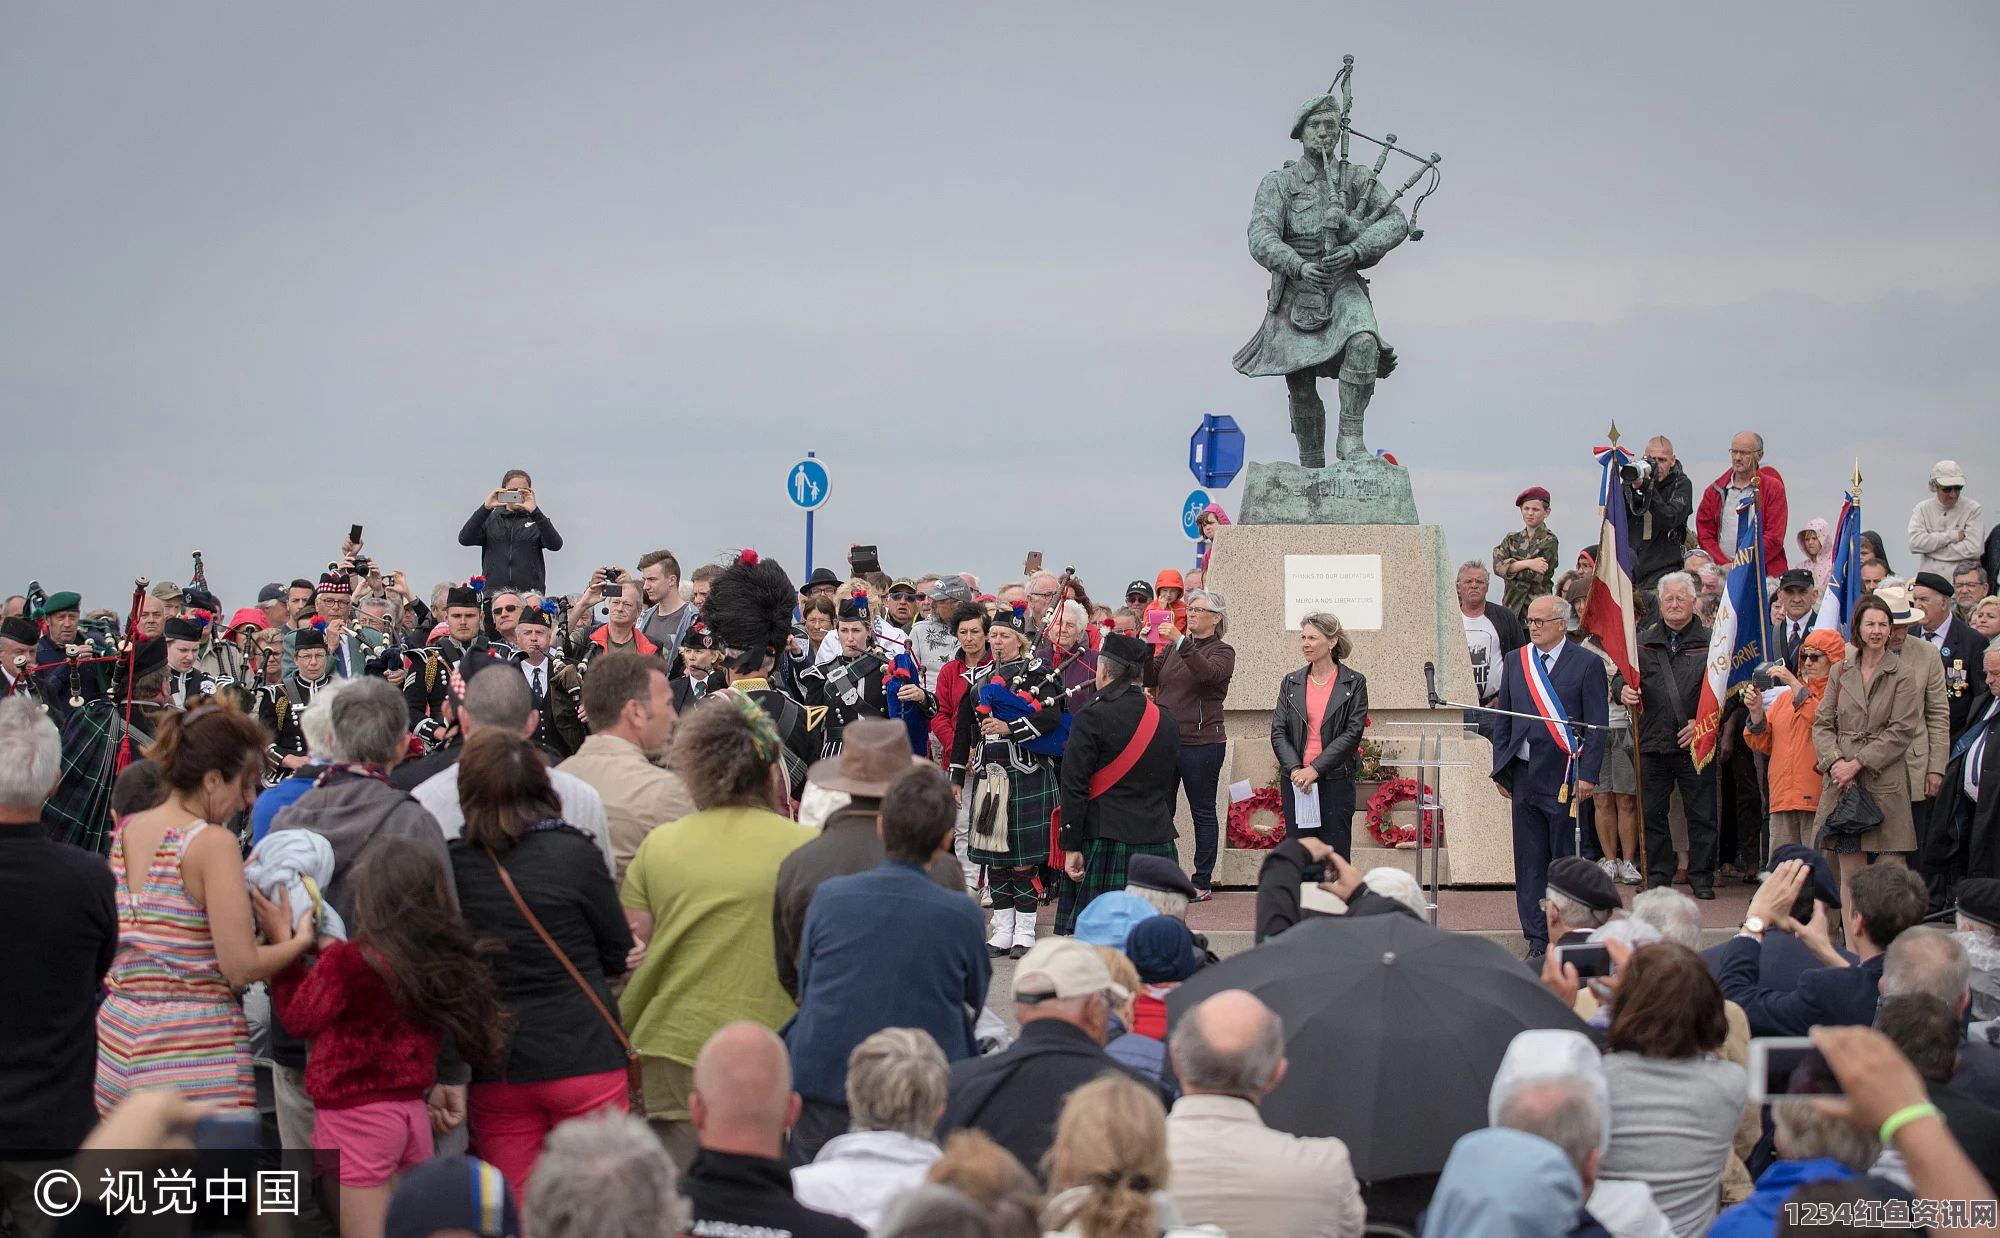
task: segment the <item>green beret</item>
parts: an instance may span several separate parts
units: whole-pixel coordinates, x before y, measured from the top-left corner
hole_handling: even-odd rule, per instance
[[[65,591],[49,595],[40,609],[38,617],[43,617],[67,611],[80,611],[81,605],[80,593],[72,591]]]

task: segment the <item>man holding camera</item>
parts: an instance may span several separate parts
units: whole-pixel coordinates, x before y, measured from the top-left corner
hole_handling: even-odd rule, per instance
[[[637,626],[642,594],[639,584],[618,568],[602,568],[579,604],[587,610],[594,601],[593,594],[601,594],[607,603],[607,622],[593,631],[572,616],[571,656],[580,674],[587,677],[590,665],[606,652],[628,652],[650,657],[660,650]]]
[[[1687,522],[1694,508],[1692,485],[1676,457],[1671,442],[1661,435],[1647,441],[1642,468],[1626,475],[1625,490],[1630,521],[1634,588],[1653,590],[1662,575],[1682,569],[1685,554]]]

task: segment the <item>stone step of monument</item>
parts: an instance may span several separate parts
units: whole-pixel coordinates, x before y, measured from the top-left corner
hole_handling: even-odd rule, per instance
[[[1351,864],[1364,873],[1376,867],[1392,867],[1421,878],[1426,885],[1430,883],[1432,864],[1436,862],[1439,885],[1450,885],[1452,881],[1449,847],[1426,849],[1422,852],[1423,873],[1417,874],[1419,851],[1414,847],[1383,848],[1371,841],[1364,830],[1359,830],[1352,849]]]

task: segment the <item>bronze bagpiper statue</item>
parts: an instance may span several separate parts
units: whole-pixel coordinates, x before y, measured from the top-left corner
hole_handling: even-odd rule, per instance
[[[1378,378],[1390,375],[1396,363],[1394,352],[1381,343],[1366,279],[1359,275],[1407,238],[1419,241],[1424,233],[1413,226],[1422,203],[1437,187],[1439,154],[1426,159],[1396,145],[1396,134],[1376,139],[1351,128],[1353,56],[1347,56],[1330,90],[1307,101],[1298,111],[1290,136],[1303,143],[1302,157],[1265,176],[1258,189],[1247,235],[1252,258],[1272,273],[1265,318],[1256,335],[1234,356],[1235,369],[1249,377],[1284,375],[1288,389],[1291,423],[1304,468],[1324,468],[1326,408],[1316,389],[1320,377],[1338,379],[1340,416],[1335,455],[1341,460],[1367,458],[1362,419]],[[1380,179],[1391,151],[1418,161],[1419,168],[1393,192]],[[1358,138],[1381,148],[1373,167],[1349,162],[1350,138]],[[1407,220],[1396,204],[1404,193],[1427,180]]]

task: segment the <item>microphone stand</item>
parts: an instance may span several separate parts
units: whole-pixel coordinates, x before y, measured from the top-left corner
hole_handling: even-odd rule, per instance
[[[1443,698],[1435,689],[1435,664],[1426,661],[1424,668],[1427,692],[1427,708],[1453,708],[1463,712],[1519,718],[1546,724],[1552,721],[1539,714],[1505,710],[1479,705],[1468,705]],[[1575,766],[1572,762],[1566,783],[1574,826],[1576,855],[1582,856],[1581,838],[1582,832]],[[1572,745],[1580,751],[1587,730],[1612,731],[1612,727],[1605,724],[1591,724],[1572,719],[1565,719],[1561,721],[1569,733]]]

